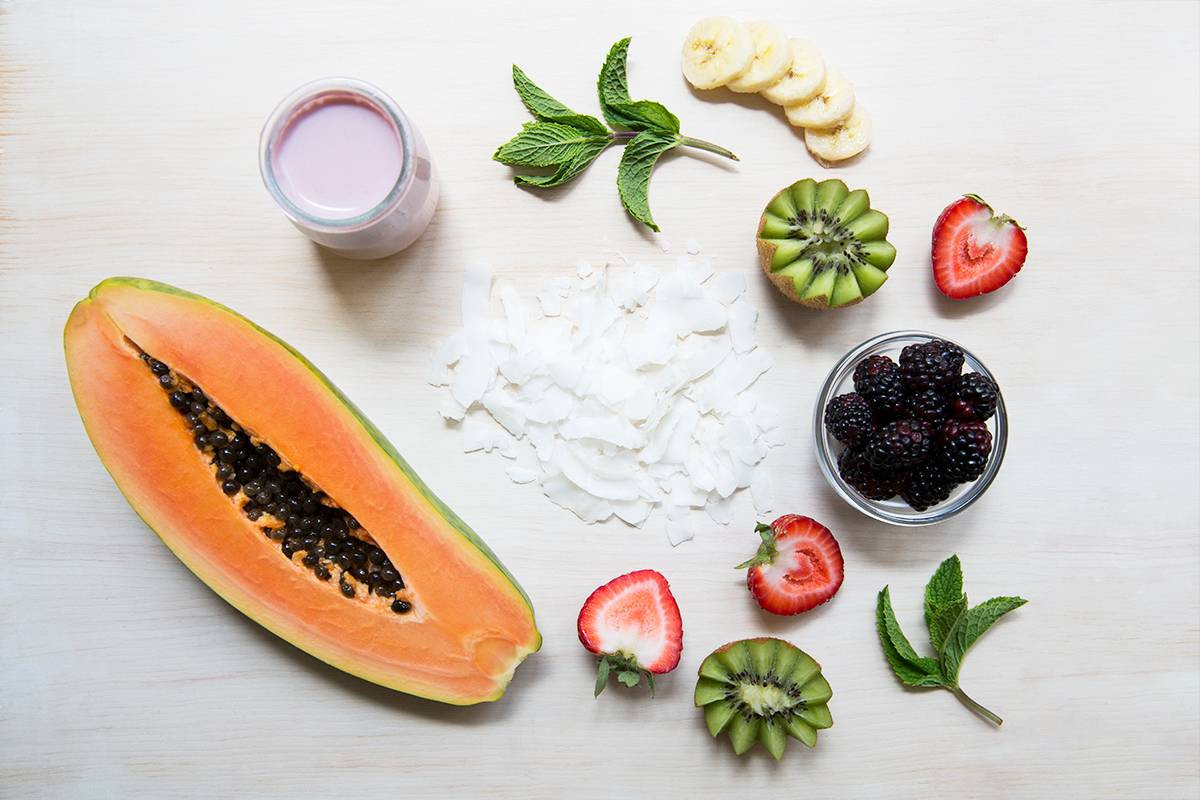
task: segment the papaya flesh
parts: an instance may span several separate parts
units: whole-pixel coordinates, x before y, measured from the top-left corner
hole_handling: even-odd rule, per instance
[[[73,309],[63,333],[69,379],[84,426],[101,460],[132,507],[191,571],[233,606],[285,640],[339,669],[399,691],[460,706],[501,698],[519,663],[542,644],[528,597],[478,536],[431,492],[383,435],[304,356],[235,312],[199,296],[143,278],[112,278],[101,283]],[[217,477],[236,465],[220,446],[200,445],[206,425],[221,430],[219,444],[256,449],[270,465],[260,479],[301,493],[290,518],[281,495],[268,504],[271,488],[245,484]],[[192,388],[208,404],[197,425],[184,404]]]

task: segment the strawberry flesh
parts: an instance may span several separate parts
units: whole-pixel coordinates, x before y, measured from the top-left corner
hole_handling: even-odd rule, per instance
[[[809,517],[786,514],[774,521],[770,527],[761,524],[758,529],[763,541],[756,556],[739,567],[748,569],[747,582],[749,590],[762,609],[778,615],[795,615],[811,609],[830,600],[842,585],[844,574],[844,561],[838,544],[829,529]]]
[[[610,658],[612,666],[625,665],[653,674],[663,674],[675,669],[680,660],[682,648],[682,622],[677,603],[664,576],[654,570],[645,569],[620,576],[595,590],[584,603],[577,622],[579,639],[586,649],[604,658]]]
[[[1025,232],[1016,221],[1006,215],[996,215],[990,206],[976,195],[967,195],[954,202],[943,211],[934,226],[932,242],[932,262],[935,281],[940,291],[948,297],[961,299],[995,291],[1010,281],[1020,270],[1024,264],[1028,248]]]

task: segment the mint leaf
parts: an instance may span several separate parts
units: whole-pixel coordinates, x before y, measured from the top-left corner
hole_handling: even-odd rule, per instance
[[[935,659],[918,656],[900,628],[893,611],[888,587],[884,587],[878,595],[876,620],[877,630],[885,655],[893,671],[900,680],[907,685],[933,687],[943,685],[939,664]]]
[[[932,621],[939,611],[947,606],[957,602],[959,598],[963,596],[963,576],[960,560],[956,554],[941,563],[930,580],[926,588],[924,610],[927,625],[932,625]]]
[[[947,638],[962,615],[966,612],[968,603],[966,595],[961,595],[959,600],[938,609],[928,624],[930,636],[930,641],[935,650],[940,653]]]
[[[969,649],[1001,616],[1027,603],[1025,599],[1018,597],[996,597],[988,600],[970,609],[960,618],[947,638],[943,648],[942,659],[943,671],[950,685],[956,687],[962,660]]]
[[[918,655],[900,629],[891,604],[889,590],[886,585],[879,593],[876,614],[876,627],[885,656],[893,671],[902,682],[911,686],[940,687],[950,690],[968,708],[998,726],[1004,722],[1000,717],[968,696],[957,683],[962,660],[969,648],[1003,615],[1028,602],[1020,597],[996,597],[968,610],[967,596],[963,591],[962,567],[957,556],[953,556],[940,564],[926,587],[924,609],[931,643],[941,656],[936,660]]]
[[[513,175],[515,185],[536,188],[550,188],[569,182],[587,168],[607,146],[616,142],[627,144],[618,171],[618,187],[623,205],[634,218],[656,231],[648,203],[648,184],[655,162],[662,152],[680,145],[707,151],[737,161],[737,156],[725,148],[705,140],[679,135],[679,120],[660,103],[647,100],[632,101],[628,91],[626,63],[630,38],[624,38],[611,48],[597,82],[599,98],[605,118],[613,125],[627,130],[610,131],[599,119],[575,111],[548,94],[515,65],[511,68],[514,87],[522,102],[537,121],[526,125],[522,131],[495,151],[492,159],[511,166],[554,168],[552,172]]]
[[[609,660],[605,657],[600,657],[597,672],[597,679],[595,687],[594,697],[598,697],[606,687],[610,671],[610,665]]]
[[[627,54],[630,38],[626,37],[613,45],[602,67],[597,84],[599,98],[603,114],[611,126],[635,130],[654,130],[679,134],[680,124],[679,119],[658,102],[646,100],[635,101],[630,97],[627,81]]]
[[[618,673],[617,678],[619,682],[630,688],[636,687],[639,683],[642,675],[639,672],[630,670],[623,670]]]
[[[518,175],[514,177],[514,182],[519,186],[529,186],[535,188],[549,188],[561,185],[570,181],[590,165],[595,159],[611,143],[608,139],[601,141],[589,141],[580,145],[573,156],[568,160],[558,165],[554,173],[547,175]]]
[[[622,154],[618,170],[618,188],[622,203],[631,216],[655,231],[661,230],[653,220],[648,202],[648,193],[651,174],[658,159],[663,153],[677,146],[679,141],[677,136],[647,131],[639,134],[630,141]]]
[[[580,152],[582,147],[596,144],[606,146],[610,141],[607,134],[601,135],[581,131],[571,126],[550,122],[533,122],[525,125],[520,133],[497,149],[493,156],[494,160],[510,165],[533,166],[550,166],[572,161]]]
[[[592,116],[576,112],[559,102],[531,81],[517,65],[512,66],[512,76],[515,89],[524,105],[537,120],[564,124],[587,132],[603,135],[608,135],[608,129],[599,120]]]

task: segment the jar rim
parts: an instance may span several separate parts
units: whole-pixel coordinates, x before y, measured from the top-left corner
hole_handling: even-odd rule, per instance
[[[304,84],[287,95],[274,109],[262,127],[259,142],[259,169],[264,184],[273,198],[289,218],[309,228],[327,232],[346,232],[365,228],[385,216],[399,204],[414,178],[414,147],[411,127],[407,117],[391,97],[373,84],[349,77],[326,77]],[[273,155],[281,135],[292,121],[316,101],[327,95],[347,95],[360,99],[391,122],[401,144],[401,167],[398,177],[386,196],[371,208],[353,217],[334,218],[315,215],[298,206],[280,187],[275,173]]]
[[[900,330],[880,334],[854,347],[833,366],[819,391],[813,417],[814,446],[819,467],[828,484],[847,503],[868,517],[894,525],[913,527],[934,524],[954,517],[978,500],[990,486],[999,470],[1006,451],[1008,428],[1007,413],[1002,392],[993,374],[981,360],[961,344],[944,336],[920,330]],[[993,433],[993,449],[983,474],[963,490],[946,501],[923,511],[893,511],[879,502],[862,497],[843,480],[838,470],[834,443],[824,424],[824,408],[851,374],[855,365],[864,358],[901,342],[908,343],[928,341],[934,339],[948,341],[962,349],[968,366],[997,383],[997,406],[989,427]]]

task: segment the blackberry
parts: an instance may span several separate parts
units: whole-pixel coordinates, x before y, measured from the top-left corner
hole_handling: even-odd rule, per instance
[[[980,477],[985,469],[992,447],[992,435],[983,422],[951,420],[943,425],[940,432],[940,440],[939,459],[948,477],[959,482],[973,481]]]
[[[853,447],[862,443],[874,431],[874,425],[871,408],[865,398],[855,393],[847,393],[833,398],[826,407],[824,414],[825,425],[830,434],[843,444]]]
[[[933,389],[924,389],[911,394],[908,399],[908,416],[913,419],[927,422],[936,427],[945,422],[949,415],[950,406],[946,399],[937,391]]]
[[[859,363],[854,370],[853,381],[856,392],[866,399],[878,418],[882,420],[894,419],[904,413],[906,394],[903,378],[898,367],[889,357],[881,355],[873,355]]]
[[[955,416],[964,420],[984,421],[991,417],[995,411],[998,400],[998,388],[990,378],[978,373],[971,372],[963,375],[954,383],[948,394],[949,402]]]
[[[914,391],[932,388],[942,390],[948,387],[959,377],[964,361],[964,353],[957,346],[943,340],[936,339],[927,342],[908,345],[901,352],[899,359],[900,370],[907,386]]]
[[[868,463],[863,448],[846,448],[839,458],[838,465],[839,473],[843,479],[863,497],[873,500],[888,500],[895,496],[901,489],[907,476],[905,471],[876,470]]]
[[[942,465],[936,461],[930,461],[917,467],[910,472],[899,493],[903,500],[914,510],[923,511],[948,499],[957,482],[947,476]]]
[[[869,462],[877,469],[895,469],[914,466],[928,460],[934,449],[934,427],[928,423],[918,420],[900,420],[881,426],[869,439],[865,447],[865,453]]]

